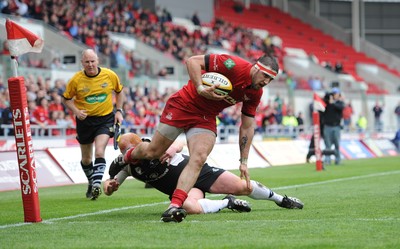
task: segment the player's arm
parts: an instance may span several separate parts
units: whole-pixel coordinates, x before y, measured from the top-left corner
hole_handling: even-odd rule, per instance
[[[125,97],[125,96],[122,90],[121,92],[117,92],[115,93],[116,105],[116,109],[122,111],[117,111],[115,115],[115,123],[117,123],[121,124],[123,120],[123,109],[122,109]]]
[[[74,101],[73,99],[66,99],[64,96],[62,99],[63,104],[75,114],[79,112],[79,109],[75,106]]]
[[[196,55],[191,57],[186,60],[186,65],[189,76],[191,81],[194,85],[197,90],[199,91],[199,87],[203,86],[201,76],[202,70],[205,70],[205,55]]]
[[[241,178],[245,178],[247,183],[247,187],[250,188],[250,176],[248,171],[247,162],[248,157],[254,134],[254,118],[243,114],[241,116],[241,125],[239,131],[239,138],[240,160],[240,166]]]
[[[221,100],[226,97],[225,96],[221,96],[215,93],[214,91],[219,85],[220,84],[216,84],[212,86],[208,87],[203,86],[202,81],[201,74],[202,76],[202,70],[206,70],[206,56],[204,55],[196,55],[191,57],[186,60],[186,65],[190,80],[194,86],[198,94],[208,99],[215,100]]]
[[[108,179],[104,182],[103,187],[104,193],[107,195],[111,195],[114,193],[113,192],[117,191],[119,187],[125,180],[129,175],[128,166],[128,164],[123,163],[123,156],[122,154],[113,160],[113,161],[110,166],[109,171],[110,179]]]

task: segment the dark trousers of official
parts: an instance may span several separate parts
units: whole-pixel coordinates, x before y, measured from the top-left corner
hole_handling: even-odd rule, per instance
[[[323,133],[326,149],[331,149],[333,144],[334,146],[335,164],[340,164],[341,160],[339,148],[340,144],[341,128],[341,126],[335,126],[325,125],[324,128],[324,135]],[[325,156],[325,164],[327,165],[331,164],[331,160],[330,156]]]

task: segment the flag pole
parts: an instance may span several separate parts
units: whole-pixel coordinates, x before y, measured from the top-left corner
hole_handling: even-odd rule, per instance
[[[11,56],[11,65],[12,73],[13,77],[17,77],[18,75],[18,62],[16,57],[15,56]]]
[[[321,131],[320,120],[319,111],[325,111],[326,104],[314,91],[313,98],[313,111],[312,115],[313,125],[313,132],[314,146],[314,150],[316,158],[316,170],[319,171],[323,170],[324,168],[322,160],[322,154],[320,146]]]
[[[10,99],[10,105],[13,112],[13,117],[14,135],[19,171],[21,192],[24,212],[24,222],[41,222],[40,208],[37,177],[33,146],[27,97],[24,77],[18,75],[18,66],[17,57],[28,52],[40,52],[44,44],[39,37],[32,33],[28,30],[18,25],[7,19],[6,22],[7,40],[11,57],[11,68],[13,76],[8,79],[8,84]],[[39,40],[39,44],[35,42]]]
[[[322,159],[322,154],[320,146],[321,130],[320,123],[320,119],[318,111],[314,110],[312,114],[313,118],[313,128],[314,138],[314,148],[316,159],[315,166],[316,164],[316,170],[319,171],[323,170],[324,169]]]

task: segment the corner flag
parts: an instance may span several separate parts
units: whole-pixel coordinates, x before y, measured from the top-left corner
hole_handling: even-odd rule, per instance
[[[7,39],[12,63],[14,63],[13,71],[14,77],[8,78],[8,86],[10,94],[10,104],[13,111],[12,118],[14,129],[17,156],[19,167],[21,191],[24,211],[24,222],[41,222],[39,197],[36,170],[33,147],[28,106],[27,102],[26,89],[23,76],[17,76],[17,70],[18,64],[16,58],[18,56],[30,52],[40,53],[44,45],[43,40],[36,35],[24,28],[7,19],[6,23]]]
[[[28,30],[15,23],[8,19],[6,21],[7,41],[9,46],[10,56],[19,56],[26,53],[31,52],[40,53],[44,45],[44,41],[39,37]]]

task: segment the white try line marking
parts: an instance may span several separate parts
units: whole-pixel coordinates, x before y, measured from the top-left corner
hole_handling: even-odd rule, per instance
[[[294,185],[272,188],[274,190],[280,190],[296,188],[312,186],[332,183],[345,181],[363,179],[367,178],[383,176],[395,174],[399,174],[400,170],[398,171],[394,171],[379,173],[360,176],[349,177],[347,178],[334,179],[325,181],[309,183],[304,184]],[[44,220],[40,223],[51,224],[58,221],[67,220],[96,215],[132,209],[136,209],[144,207],[156,206],[162,204],[166,204],[169,202],[160,202],[158,203],[146,204],[133,206],[129,206],[120,208],[109,209],[96,212],[76,215],[58,218],[48,219],[49,220]],[[13,227],[17,227],[26,225],[35,224],[33,223],[17,223],[13,224],[4,225],[0,226],[0,229],[4,229]]]
[[[362,179],[367,178],[375,177],[380,176],[384,176],[394,174],[399,174],[400,172],[400,170],[398,171],[383,172],[381,173],[371,174],[367,175],[350,177],[346,178],[342,178],[329,180],[318,182],[309,183],[296,185],[286,186],[281,187],[273,188],[273,190],[279,190],[296,188],[303,187],[319,185],[324,184],[340,182],[345,181]]]

